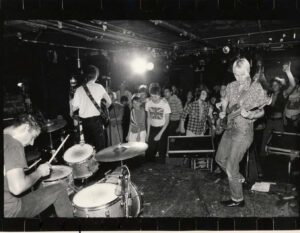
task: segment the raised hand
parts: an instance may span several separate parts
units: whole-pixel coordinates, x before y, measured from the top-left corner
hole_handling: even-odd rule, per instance
[[[283,72],[288,73],[286,72],[291,72],[290,68],[291,66],[291,62],[287,62],[289,63],[283,65],[283,69],[282,67]]]

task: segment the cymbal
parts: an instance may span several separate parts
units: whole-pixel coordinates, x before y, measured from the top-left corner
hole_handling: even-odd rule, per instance
[[[67,122],[63,119],[56,119],[52,120],[47,120],[45,125],[44,128],[47,133],[50,133],[58,130],[66,126]]]
[[[111,146],[100,151],[95,155],[96,159],[100,162],[111,162],[120,161],[132,158],[137,156],[141,154],[147,150],[148,146],[146,143],[140,142],[130,142],[128,143],[124,143],[116,145]]]

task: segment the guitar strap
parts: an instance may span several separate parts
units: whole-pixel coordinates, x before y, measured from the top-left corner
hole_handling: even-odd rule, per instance
[[[100,113],[101,115],[102,111],[101,108],[97,103],[91,94],[86,84],[84,84],[82,85],[87,95],[97,109]]]

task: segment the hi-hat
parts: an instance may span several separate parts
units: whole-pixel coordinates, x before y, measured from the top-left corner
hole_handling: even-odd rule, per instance
[[[58,130],[66,126],[67,122],[63,119],[55,119],[53,120],[47,120],[45,126],[44,125],[44,130],[48,133],[50,133]]]
[[[97,153],[95,157],[100,162],[111,162],[120,161],[132,158],[137,156],[140,155],[147,150],[148,146],[146,143],[140,142],[130,142],[128,143],[124,143],[112,146],[104,149],[98,152]]]

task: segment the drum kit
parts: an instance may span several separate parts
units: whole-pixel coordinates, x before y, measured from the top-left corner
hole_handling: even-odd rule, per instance
[[[94,149],[91,145],[83,143],[77,144],[66,150],[63,156],[66,165],[53,165],[51,175],[40,183],[43,187],[59,183],[64,185],[69,195],[74,194],[72,202],[73,202],[74,217],[136,217],[142,212],[142,197],[136,186],[131,181],[131,177],[130,172],[127,166],[123,165],[123,161],[134,157],[140,155],[145,152],[148,147],[147,143],[135,142],[129,142],[116,145],[106,148],[96,153]],[[121,166],[116,168],[113,172],[109,171],[105,173],[105,177],[95,183],[80,190],[74,184],[74,180],[79,180],[84,181],[88,178],[93,176],[99,169],[99,162],[115,162],[120,160]],[[61,121],[52,125],[46,126],[51,139],[51,132],[52,132],[65,126]],[[50,164],[58,152],[67,139],[68,135],[53,155],[49,162]]]

